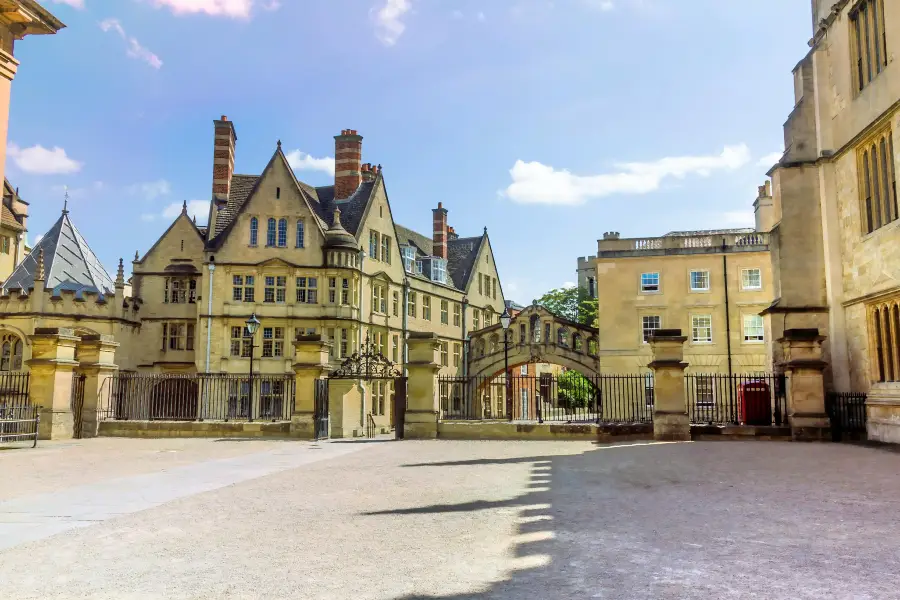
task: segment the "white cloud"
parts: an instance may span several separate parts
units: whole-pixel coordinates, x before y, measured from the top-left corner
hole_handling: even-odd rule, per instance
[[[730,227],[755,227],[755,217],[752,211],[746,210],[741,210],[739,211],[728,211],[723,214],[721,220],[722,223]]]
[[[100,28],[105,32],[113,31],[119,35],[127,44],[126,53],[129,57],[144,61],[154,69],[160,69],[163,64],[162,60],[155,54],[140,44],[136,38],[127,35],[120,22],[114,18],[110,18],[103,21],[99,24]]]
[[[567,281],[562,284],[563,289],[568,289],[575,288],[578,286],[575,282]]]
[[[464,17],[464,13],[460,10],[456,9],[452,11],[451,16],[455,19],[461,19]]]
[[[250,17],[253,10],[256,6],[266,11],[274,11],[281,7],[281,0],[149,0],[156,8],[167,7],[176,15],[195,14],[205,14],[213,16],[220,16],[231,18],[245,19]]]
[[[192,200],[187,202],[187,212],[189,217],[196,218],[201,222],[205,221],[209,211],[209,201],[201,200]],[[168,205],[160,214],[160,218],[170,220],[174,219],[181,214],[183,207],[183,203],[174,202]],[[151,216],[146,214],[141,217],[144,220],[151,220],[144,217]]]
[[[757,163],[757,166],[762,167],[769,169],[778,162],[779,162],[782,157],[784,153],[782,151],[778,151],[761,157]]]
[[[299,150],[294,150],[287,154],[286,157],[291,167],[296,170],[309,170],[325,172],[333,176],[335,172],[335,159],[332,157],[316,158],[306,153]]]
[[[21,148],[14,143],[9,143],[7,150],[8,155],[17,167],[26,173],[39,174],[68,174],[75,173],[81,170],[83,163],[69,158],[63,148],[55,147],[48,149],[39,144],[28,148]]]
[[[168,181],[162,179],[157,181],[140,183],[129,186],[127,190],[130,194],[135,195],[139,194],[143,196],[148,200],[154,200],[159,197],[171,194],[171,187]]]
[[[750,159],[750,152],[745,143],[737,146],[726,146],[720,155],[669,157],[651,162],[616,163],[614,172],[597,175],[582,176],[535,161],[529,163],[518,159],[510,172],[512,183],[500,194],[518,203],[530,204],[580,205],[593,198],[599,198],[617,194],[630,195],[645,194],[659,189],[664,180],[672,178],[683,179],[689,175],[708,177],[715,171],[730,171],[746,165]]]
[[[54,3],[59,4],[65,4],[77,9],[83,9],[85,5],[84,4],[84,0],[53,0]]]
[[[584,0],[587,5],[592,8],[605,12],[612,11],[615,7],[615,3],[611,0]]]
[[[32,245],[32,247],[37,245],[43,238],[44,237],[43,234],[37,234]]]
[[[384,44],[388,46],[393,46],[405,31],[406,27],[402,20],[405,15],[410,11],[412,7],[411,0],[384,0],[384,5],[379,9],[372,8],[371,13],[374,19],[376,27],[376,37]]]
[[[479,11],[476,16],[476,17],[479,22],[483,22],[486,21],[486,16],[484,12]]]

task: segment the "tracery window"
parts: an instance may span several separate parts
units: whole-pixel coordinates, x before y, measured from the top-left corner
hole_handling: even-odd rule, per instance
[[[3,334],[0,338],[0,371],[18,371],[22,369],[23,359],[23,343],[21,339],[14,334]]]

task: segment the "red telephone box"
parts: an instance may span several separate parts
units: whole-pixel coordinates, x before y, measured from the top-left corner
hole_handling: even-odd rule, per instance
[[[746,425],[761,425],[766,426],[772,424],[770,385],[764,381],[751,381],[742,383],[738,386],[738,399],[741,422]]]

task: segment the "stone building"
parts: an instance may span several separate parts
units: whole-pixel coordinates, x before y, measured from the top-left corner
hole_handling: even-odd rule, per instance
[[[621,238],[617,232],[607,232],[598,243],[598,253],[592,258],[598,290],[600,371],[608,373],[645,373],[652,357],[648,338],[658,329],[681,329],[688,338],[684,355],[691,371],[701,373],[744,373],[770,370],[762,319],[758,314],[772,302],[773,294],[769,254],[769,234],[750,228],[697,231],[680,231],[653,238]],[[767,192],[761,188],[761,198]]]
[[[784,126],[785,152],[770,172],[773,182],[773,263],[774,304],[766,311],[767,329],[774,340],[786,329],[816,328],[825,336],[826,386],[839,391],[868,392],[869,435],[872,439],[900,442],[900,222],[897,205],[895,138],[900,125],[900,73],[895,58],[900,41],[900,4],[891,0],[814,0],[812,7],[813,34],[810,51],[793,70],[795,105]],[[772,351],[779,360],[777,347]]]
[[[25,235],[27,228],[27,203],[19,197],[18,192],[5,177],[5,171],[11,91],[12,82],[20,65],[14,56],[14,43],[28,35],[54,34],[66,26],[34,0],[8,0],[2,3],[0,14],[0,181],[4,182],[0,212],[0,282],[4,281],[22,260],[26,252]]]
[[[318,333],[331,343],[330,360],[334,367],[359,349],[367,339],[392,362],[404,364],[407,334],[426,331],[439,337],[441,373],[454,374],[464,371],[467,333],[496,323],[504,307],[504,297],[487,232],[463,238],[448,223],[448,210],[440,203],[431,211],[432,235],[424,235],[394,222],[381,167],[362,162],[362,136],[352,129],[335,136],[336,168],[334,185],[314,187],[297,180],[279,143],[264,170],[256,176],[234,173],[237,134],[233,123],[224,116],[214,122],[214,158],[209,226],[197,226],[184,210],[146,253],[133,261],[133,295],[140,308],[141,327],[126,368],[142,372],[190,372],[247,373],[251,341],[245,336],[244,322],[255,313],[261,322],[255,371],[265,374],[293,374],[293,338]],[[390,420],[390,390],[375,382],[362,393],[362,406],[343,412],[352,416],[334,424],[336,435],[347,434],[364,425],[357,416],[372,411],[380,425]]]

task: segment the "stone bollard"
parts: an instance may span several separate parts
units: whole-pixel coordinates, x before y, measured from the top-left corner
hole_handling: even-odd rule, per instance
[[[780,364],[785,374],[788,418],[792,432],[792,438],[796,441],[831,441],[831,424],[825,408],[825,393],[823,372],[827,364],[823,359],[822,344],[825,337],[819,334],[818,329],[787,329],[778,341],[782,344],[783,360]]]
[[[439,360],[440,343],[436,333],[410,333],[408,340],[409,356],[406,367],[408,372],[407,401],[404,432],[407,439],[432,439],[437,437],[438,431],[439,409],[436,386],[437,373],[440,369]]]
[[[655,331],[649,341],[651,347],[653,359],[647,366],[653,370],[654,382],[654,439],[662,441],[689,441],[691,437],[690,424],[684,384],[684,370],[688,365],[683,360],[683,346],[686,338],[679,329],[665,330],[661,329]]]
[[[119,367],[115,364],[115,353],[120,344],[114,341],[113,335],[87,335],[82,337],[76,353],[81,373],[85,376],[82,415],[82,437],[87,438],[96,437],[98,432],[98,411],[102,404],[103,395],[108,399],[110,395],[109,380]]]
[[[329,353],[332,343],[323,340],[321,335],[314,335],[298,336],[293,343],[295,350],[295,362],[293,366],[295,374],[295,402],[291,420],[290,432],[292,436],[304,439],[313,439],[315,435],[315,398],[317,381],[323,378],[330,370],[329,361]]]

